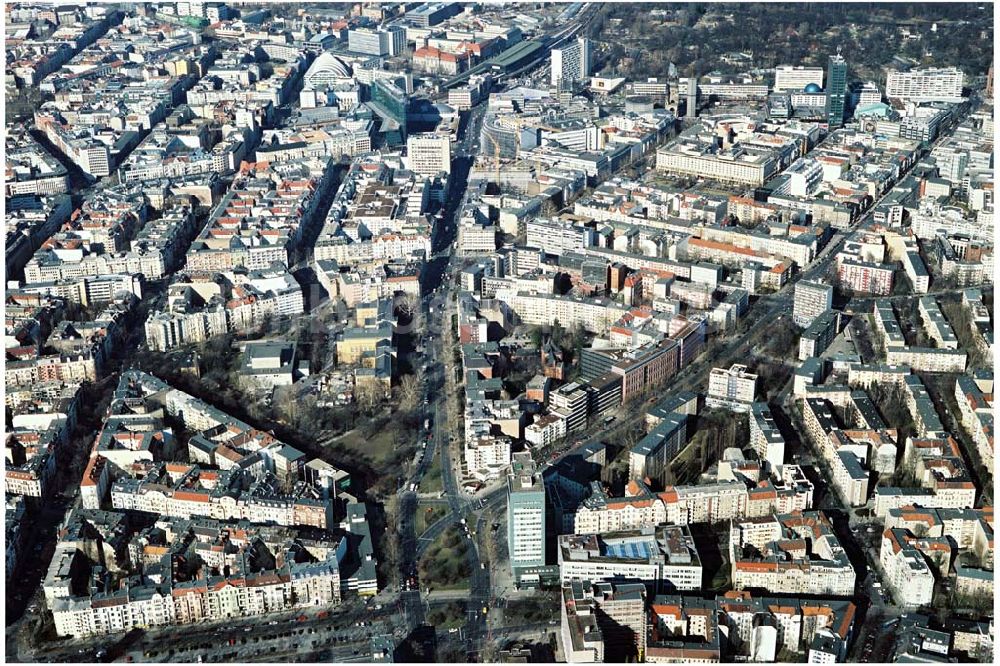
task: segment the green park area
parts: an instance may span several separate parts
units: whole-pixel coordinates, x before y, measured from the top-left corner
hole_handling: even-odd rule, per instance
[[[468,562],[467,553],[470,543],[458,526],[452,526],[442,534],[428,549],[421,558],[418,564],[418,573],[421,587],[437,590],[467,589],[469,577],[471,573]]]

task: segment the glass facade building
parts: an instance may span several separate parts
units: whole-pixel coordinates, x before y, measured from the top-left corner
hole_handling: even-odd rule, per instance
[[[841,55],[829,56],[827,72],[827,89],[826,116],[829,127],[834,128],[843,126],[846,102],[847,88],[847,63]]]

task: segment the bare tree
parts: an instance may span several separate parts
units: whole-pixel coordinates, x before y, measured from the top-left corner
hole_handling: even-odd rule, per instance
[[[280,416],[290,424],[294,424],[299,412],[296,392],[293,387],[279,387],[274,392],[275,404],[279,411]]]
[[[398,522],[400,511],[400,503],[399,496],[394,493],[385,501],[385,519],[386,523],[383,541],[383,555],[386,565],[386,571],[392,572],[393,577],[398,569],[397,564],[399,560],[400,548],[400,536],[398,528]]]
[[[383,393],[380,387],[375,382],[368,381],[355,385],[354,396],[359,408],[363,410],[366,414],[370,415],[375,412],[375,407],[380,403]]]
[[[399,292],[395,298],[395,304],[397,311],[412,319],[410,325],[412,330],[419,330],[423,323],[422,313],[419,296],[408,292]]]
[[[415,410],[419,403],[421,395],[421,384],[420,379],[415,375],[412,374],[403,376],[400,382],[398,390],[399,404],[400,411],[411,412]]]

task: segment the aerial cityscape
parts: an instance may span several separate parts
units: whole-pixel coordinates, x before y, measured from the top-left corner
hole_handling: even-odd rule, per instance
[[[181,0],[162,2],[9,2],[4,5],[6,662],[327,662],[990,663],[994,662],[994,6],[990,3],[255,2]]]

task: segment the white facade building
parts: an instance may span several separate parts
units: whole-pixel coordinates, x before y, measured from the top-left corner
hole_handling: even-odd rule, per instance
[[[418,134],[409,136],[407,140],[407,156],[409,169],[420,175],[429,176],[434,176],[441,172],[450,173],[451,169],[451,141],[447,135]]]
[[[801,92],[810,84],[815,84],[822,89],[824,81],[824,69],[820,67],[813,67],[782,65],[775,68],[775,83],[773,88],[775,92]]]
[[[897,71],[889,71],[887,79],[886,96],[907,101],[921,102],[930,101],[959,102],[963,100],[962,91],[965,76],[961,70],[955,67],[935,68],[915,69],[907,72]]]
[[[574,43],[559,49],[553,49],[551,53],[551,84],[556,87],[565,81],[573,82],[583,80],[590,76],[591,71],[592,49],[590,41],[585,38],[578,38]]]

